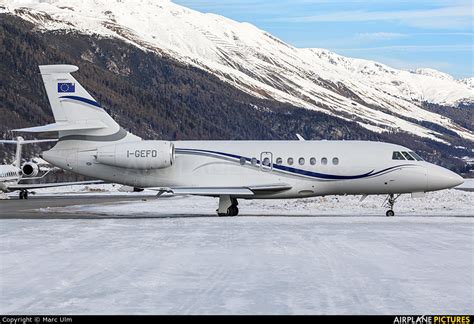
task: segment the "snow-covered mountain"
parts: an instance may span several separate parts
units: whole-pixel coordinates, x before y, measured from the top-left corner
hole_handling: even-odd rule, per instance
[[[180,62],[201,68],[244,91],[258,97],[268,98],[319,111],[345,119],[355,121],[364,127],[376,132],[391,130],[403,130],[420,136],[442,141],[442,135],[421,125],[420,121],[427,121],[441,126],[455,132],[464,138],[474,141],[474,132],[458,125],[446,117],[421,108],[423,101],[456,107],[460,103],[474,103],[474,90],[471,83],[456,80],[447,74],[432,69],[419,69],[413,72],[394,69],[383,64],[371,61],[344,57],[324,49],[302,49],[291,46],[250,24],[237,22],[218,15],[201,13],[164,0],[118,0],[114,1],[98,0],[56,0],[44,1],[0,0],[0,13],[8,13],[16,15],[35,24],[40,31],[77,32],[94,36],[119,38],[145,50],[172,57]]]
[[[474,90],[474,77],[469,77],[471,78],[465,78],[457,81],[460,83],[466,85],[472,90]]]

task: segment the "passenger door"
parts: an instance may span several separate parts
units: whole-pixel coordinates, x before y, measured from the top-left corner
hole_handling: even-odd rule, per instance
[[[262,171],[271,172],[273,168],[273,154],[270,152],[262,152],[260,156],[260,167]]]

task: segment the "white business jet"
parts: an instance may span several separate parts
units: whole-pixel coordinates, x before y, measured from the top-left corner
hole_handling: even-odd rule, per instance
[[[25,140],[21,137],[17,137],[17,140],[0,140],[0,144],[16,144],[16,149],[15,160],[13,164],[8,165],[0,165],[0,192],[8,192],[19,191],[19,199],[28,199],[28,190],[43,188],[64,186],[84,184],[99,183],[104,181],[85,181],[73,182],[51,183],[32,184],[30,183],[19,183],[23,180],[33,180],[42,179],[48,172],[39,177],[36,177],[40,171],[40,165],[34,160],[21,164],[22,145],[49,142],[56,142],[58,139],[29,140]]]
[[[406,193],[421,195],[426,192],[454,187],[464,182],[460,176],[448,170],[425,161],[413,151],[405,147],[387,143],[363,141],[303,141],[255,141],[177,141],[143,140],[120,127],[101,106],[70,74],[78,70],[75,65],[48,65],[39,67],[56,122],[48,125],[17,130],[27,132],[59,132],[59,142],[50,150],[43,152],[42,157],[52,164],[79,174],[136,187],[153,189],[159,192],[219,197],[219,205],[217,211],[220,216],[233,216],[238,214],[238,199],[280,199],[335,195],[358,195],[387,194],[388,207],[387,216],[394,216],[393,206],[398,195]]]

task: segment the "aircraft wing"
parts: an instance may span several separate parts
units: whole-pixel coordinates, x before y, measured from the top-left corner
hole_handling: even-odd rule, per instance
[[[281,191],[288,190],[292,188],[289,184],[269,184],[267,185],[241,186],[242,187],[176,187],[146,188],[146,189],[158,191],[162,193],[168,192],[177,195],[187,195],[210,196],[230,195],[233,196],[252,196],[257,193],[261,193],[265,192],[268,193]]]
[[[100,180],[91,180],[93,181],[89,181],[67,182],[55,183],[33,184],[19,184],[9,185],[8,188],[10,190],[22,190],[46,188],[66,186],[75,185],[97,184],[104,183],[104,181]]]

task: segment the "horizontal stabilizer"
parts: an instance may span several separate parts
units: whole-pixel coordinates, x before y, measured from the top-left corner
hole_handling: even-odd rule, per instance
[[[109,127],[99,120],[83,120],[85,121],[69,122],[59,122],[42,126],[18,129],[12,130],[19,132],[31,132],[35,133],[46,132],[69,131],[74,130],[99,129]]]
[[[40,65],[39,67],[41,74],[59,74],[72,73],[78,71],[79,67],[72,65],[56,64],[58,65]]]
[[[56,142],[59,140],[57,139],[43,139],[41,140],[0,140],[0,144],[31,144],[35,143],[52,142]]]

